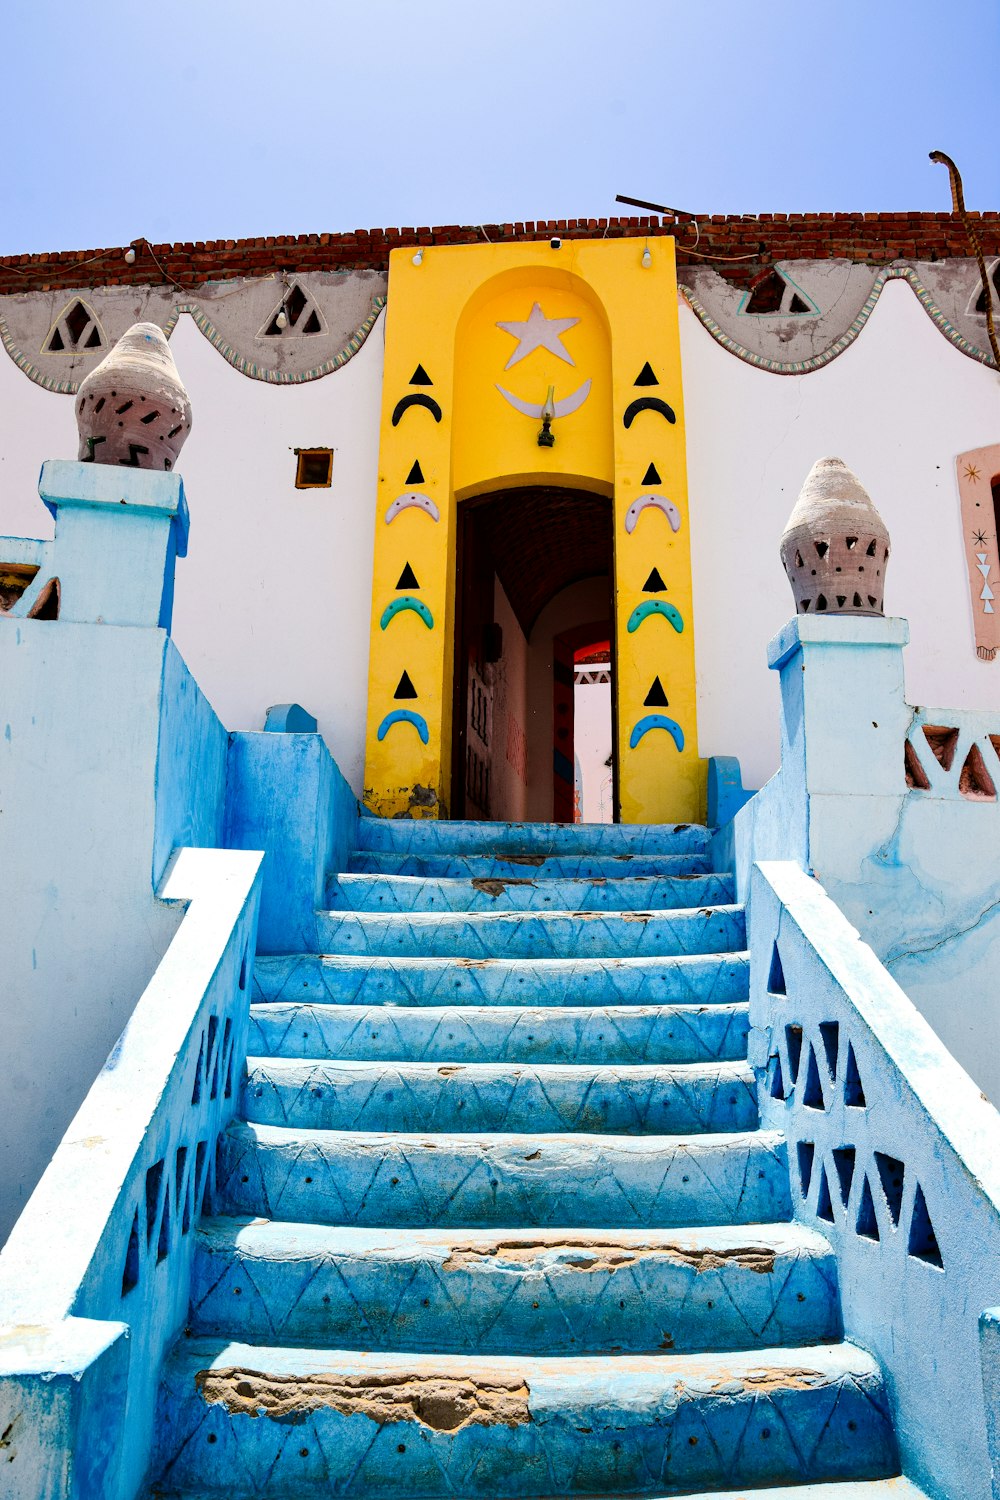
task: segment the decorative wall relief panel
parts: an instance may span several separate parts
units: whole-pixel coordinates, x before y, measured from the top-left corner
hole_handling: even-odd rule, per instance
[[[981,660],[993,661],[1000,645],[1000,617],[995,600],[995,590],[1000,584],[1000,554],[997,535],[997,495],[1000,491],[1000,443],[958,454],[956,465],[963,531],[963,546],[968,568],[976,651]]]

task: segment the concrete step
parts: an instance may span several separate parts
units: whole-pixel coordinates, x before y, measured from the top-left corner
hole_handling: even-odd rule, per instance
[[[664,876],[680,876],[711,873],[711,862],[707,854],[567,854],[547,856],[539,853],[463,854],[433,851],[406,853],[360,849],[351,851],[348,857],[348,871],[357,873],[444,878],[484,879],[516,877],[581,879]]]
[[[586,1235],[557,1229],[532,1232],[371,1230],[220,1218],[206,1222],[198,1234],[193,1270],[190,1328],[196,1334],[216,1334],[246,1341],[421,1352],[577,1354],[716,1351],[831,1342],[842,1337],[835,1258],[824,1238],[800,1224],[782,1224],[672,1231],[594,1231]]]
[[[898,1476],[884,1479],[841,1481],[823,1481],[813,1484],[761,1488],[742,1485],[737,1489],[701,1491],[696,1494],[685,1492],[682,1500],[928,1500],[927,1494],[907,1479]],[[601,1500],[634,1500],[634,1497],[616,1496],[601,1497]],[[644,1497],[644,1500],[667,1500],[662,1490],[655,1496]]]
[[[360,819],[358,827],[358,846],[361,850],[423,855],[442,853],[452,855],[530,856],[601,855],[679,855],[704,853],[713,837],[708,829],[697,825],[661,825],[517,823],[436,820],[382,819],[367,816]]]
[[[217,1154],[217,1202],[221,1211],[312,1223],[410,1227],[483,1227],[654,1228],[784,1221],[790,1217],[789,1180],[785,1136],[773,1131],[666,1136],[615,1136],[588,1134],[393,1134],[295,1130],[235,1122],[220,1137]]]
[[[701,1491],[696,1494],[686,1491],[680,1500],[929,1500],[927,1493],[902,1476],[884,1479],[841,1481],[822,1481],[815,1483],[762,1488],[742,1485],[737,1489]],[[171,1487],[165,1488],[158,1484],[148,1494],[148,1500],[214,1500],[218,1492],[209,1493],[203,1489],[180,1491]],[[653,1495],[644,1493],[640,1500],[675,1500],[674,1496],[668,1497],[661,1488]],[[619,1494],[601,1496],[599,1500],[636,1500],[635,1494],[627,1496]]]
[[[345,874],[328,878],[326,885],[326,905],[330,910],[358,912],[484,912],[519,911],[588,912],[659,911],[727,904],[735,900],[735,881],[731,875],[705,874],[680,876],[594,879],[538,878],[529,876],[455,879],[433,877]]]
[[[586,1007],[602,1005],[709,1005],[743,1003],[749,996],[749,955],[746,951],[647,958],[491,959],[346,956],[295,954],[256,959],[254,975],[254,1001],[314,1001],[349,1005]]]
[[[445,1355],[255,1346],[200,1339],[181,1342],[166,1368],[157,1425],[161,1484],[232,1497],[338,1495],[438,1500],[443,1494],[507,1500],[523,1497],[691,1492],[696,1488],[790,1483],[893,1474],[898,1466],[881,1373],[869,1355],[851,1344],[707,1355],[619,1356],[613,1359]]]
[[[338,1061],[250,1057],[243,1093],[243,1115],[251,1123],[305,1130],[408,1132],[584,1132],[619,1135],[682,1134],[752,1130],[759,1124],[754,1074],[745,1062],[657,1065],[593,1065],[430,1062]]]
[[[345,1005],[275,1002],[250,1007],[249,1053],[261,1057],[376,1059],[387,1061],[550,1063],[650,1063],[729,1061],[745,1058],[750,1010],[746,1003],[699,1006],[608,1006],[576,1007]]]
[[[743,907],[727,905],[661,912],[594,913],[556,912],[454,914],[450,913],[379,914],[318,912],[316,918],[318,947],[330,954],[392,957],[527,958],[612,957],[654,957],[742,951],[746,941]]]

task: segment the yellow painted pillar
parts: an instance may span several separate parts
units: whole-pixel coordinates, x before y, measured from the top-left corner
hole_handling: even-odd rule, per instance
[[[554,250],[545,242],[427,249],[417,265],[410,250],[393,252],[390,265],[373,590],[365,800],[374,811],[387,815],[438,816],[450,800],[457,506],[464,498],[527,485],[563,485],[614,495],[614,583],[617,689],[616,751],[623,822],[694,820],[702,815],[704,776],[697,752],[693,616],[683,405],[673,240],[655,236],[645,265],[642,241],[571,241]],[[536,415],[551,388],[556,402],[555,445],[539,446]],[[547,325],[542,343],[523,335],[526,324],[541,317]]]

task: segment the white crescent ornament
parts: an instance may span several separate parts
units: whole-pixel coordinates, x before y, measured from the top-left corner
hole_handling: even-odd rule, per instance
[[[427,495],[421,492],[406,492],[393,500],[387,509],[385,516],[385,523],[390,524],[405,510],[411,508],[419,508],[435,522],[440,520],[440,512],[435,502]]]
[[[551,410],[548,414],[551,420],[567,416],[576,411],[587,400],[593,382],[588,378],[577,390],[561,400],[554,402]],[[528,417],[540,420],[546,415],[545,409],[546,403],[532,403],[524,401],[498,384],[495,388],[513,408]]]

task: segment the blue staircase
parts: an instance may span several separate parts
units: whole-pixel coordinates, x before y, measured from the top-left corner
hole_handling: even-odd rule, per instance
[[[747,1064],[748,974],[744,920],[729,877],[710,871],[705,829],[387,822],[364,818],[349,872],[331,877],[318,927],[322,952],[258,960],[243,1115],[219,1144],[215,1215],[200,1227],[189,1326],[163,1373],[155,1496],[215,1497],[542,1497],[706,1494],[751,1500],[917,1500],[919,1492],[901,1478],[881,1370],[864,1350],[843,1340],[834,1256],[821,1235],[792,1221],[784,1140],[759,1128],[753,1075]]]

